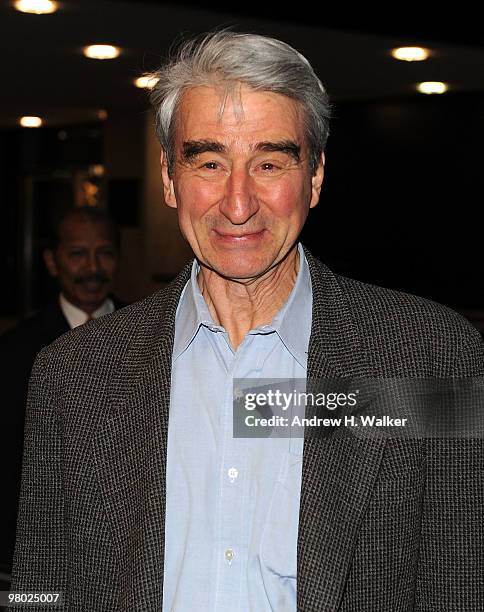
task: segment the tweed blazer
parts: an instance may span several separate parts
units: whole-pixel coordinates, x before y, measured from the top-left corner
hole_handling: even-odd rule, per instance
[[[68,333],[40,353],[31,378],[27,412],[23,474],[12,590],[64,591],[63,609],[96,612],[160,611],[162,604],[164,547],[165,481],[172,350],[177,303],[191,271],[188,264],[171,285],[142,301]],[[484,451],[481,439],[414,440],[355,437],[342,427],[323,439],[307,438],[304,446],[298,542],[297,606],[298,612],[441,612],[482,610],[484,605]],[[391,377],[472,377],[484,373],[483,345],[479,335],[463,318],[441,305],[409,295],[340,277],[307,253],[313,289],[313,315],[308,357],[308,377],[386,376]]]
[[[22,321],[17,325],[0,336],[0,396],[3,408],[0,415],[0,465],[10,467],[2,473],[1,484],[3,499],[0,509],[0,562],[4,571],[11,571],[14,547],[15,529],[20,482],[26,399],[30,374],[36,357],[40,350],[71,329],[63,313],[58,297],[34,315]],[[114,296],[110,296],[117,310],[126,305],[119,302]]]

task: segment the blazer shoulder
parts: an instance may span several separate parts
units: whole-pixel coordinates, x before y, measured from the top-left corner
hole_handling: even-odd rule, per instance
[[[435,374],[456,375],[482,374],[484,370],[484,345],[480,334],[469,321],[449,307],[431,300],[397,290],[385,288],[336,275],[337,281],[342,290],[349,305],[353,318],[362,332],[363,339],[372,350],[385,346],[390,347],[393,354],[426,355],[435,367]]]
[[[465,334],[474,329],[469,321],[449,307],[435,301],[398,290],[386,288],[341,276],[335,275],[338,283],[353,306],[363,311],[367,317],[377,316],[381,320],[388,319],[392,320],[396,318],[400,321],[406,321],[410,324],[419,324],[423,318],[438,323],[438,330]]]
[[[163,320],[167,299],[166,290],[161,290],[139,301],[75,328],[62,335],[41,351],[39,362],[51,372],[81,371],[87,374],[86,370],[107,370],[112,363],[119,362],[141,328],[146,326],[155,319]]]
[[[461,338],[465,339],[479,336],[477,331],[464,317],[448,307],[431,300],[398,290],[386,288],[346,277],[333,272],[322,262],[306,251],[306,255],[313,272],[312,276],[323,287],[339,287],[333,295],[345,301],[354,319],[364,326],[377,327],[382,333],[386,330],[398,336],[402,330],[415,330],[420,331],[421,335],[447,337],[457,339]]]
[[[41,352],[36,367],[42,369],[42,373],[60,390],[62,386],[91,385],[97,388],[105,384],[112,374],[121,371],[125,364],[129,364],[131,371],[140,371],[160,348],[160,344],[171,341],[174,333],[176,311],[179,299],[190,273],[190,261],[174,280],[166,287],[139,301],[76,328],[63,335]]]
[[[148,316],[152,309],[156,309],[159,314],[162,315],[165,303],[165,293],[163,289],[129,305],[123,306],[106,315],[75,328],[63,336],[64,343],[69,341],[82,344],[91,342],[98,343],[102,340],[109,343],[116,342],[117,337],[120,333],[124,339],[127,339],[125,332],[129,329],[133,330],[133,326],[136,328],[143,319]],[[60,348],[61,342],[53,344],[58,344]]]

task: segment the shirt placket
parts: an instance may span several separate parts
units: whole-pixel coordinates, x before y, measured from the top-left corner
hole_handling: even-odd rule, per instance
[[[216,612],[225,612],[229,610],[241,610],[241,590],[248,561],[248,542],[249,532],[247,521],[249,510],[247,471],[249,439],[233,438],[233,380],[239,378],[256,378],[260,372],[265,353],[264,349],[259,347],[255,358],[253,358],[254,345],[257,339],[247,335],[236,353],[231,353],[232,360],[229,368],[224,396],[223,441],[220,476],[220,493],[218,558]],[[251,353],[251,360],[247,357]]]

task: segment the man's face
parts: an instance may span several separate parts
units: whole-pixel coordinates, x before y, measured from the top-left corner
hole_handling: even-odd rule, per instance
[[[235,279],[248,279],[258,277],[282,260],[294,244],[305,222],[309,209],[317,204],[324,173],[324,156],[314,176],[310,167],[301,110],[296,102],[279,94],[263,92],[241,85],[235,103],[232,96],[228,96],[222,111],[223,96],[220,90],[208,87],[194,87],[183,95],[177,116],[176,161],[172,177],[168,176],[166,161],[162,155],[162,171],[166,201],[169,206],[178,208],[180,228],[199,260],[223,276]]]
[[[49,272],[52,276],[57,278],[61,291],[70,302],[85,312],[90,314],[101,306],[110,290],[117,267],[117,251],[109,227],[104,223],[85,221],[74,219],[67,219],[60,225],[60,243],[55,251],[45,251],[44,258]]]

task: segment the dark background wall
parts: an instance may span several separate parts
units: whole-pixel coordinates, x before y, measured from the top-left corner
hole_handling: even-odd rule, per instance
[[[482,232],[480,211],[484,186],[482,146],[484,131],[484,97],[480,94],[462,94],[413,99],[340,103],[336,105],[327,150],[326,176],[320,203],[311,213],[303,235],[308,246],[335,269],[344,274],[367,281],[419,294],[460,308],[484,306]]]
[[[0,130],[0,243],[0,269],[2,273],[2,296],[0,300],[0,316],[17,316],[25,314],[26,291],[31,295],[33,308],[43,305],[50,299],[55,291],[55,285],[50,280],[42,261],[41,254],[46,245],[51,219],[57,210],[74,205],[75,181],[75,172],[103,162],[103,124],[82,124],[34,129],[11,128]],[[29,276],[27,284],[24,277],[27,272]]]

